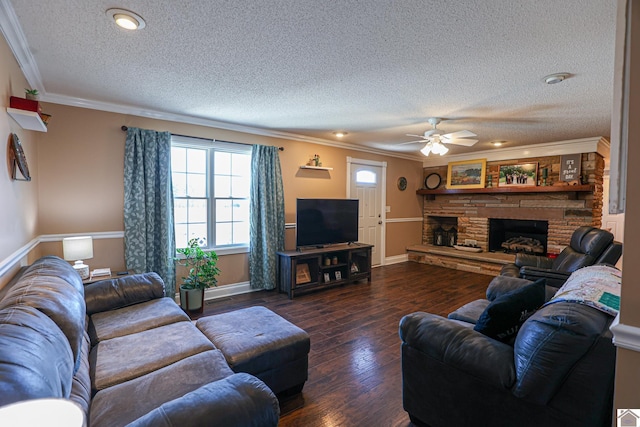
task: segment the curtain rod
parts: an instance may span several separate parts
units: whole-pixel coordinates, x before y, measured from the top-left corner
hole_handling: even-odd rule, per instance
[[[214,139],[198,137],[195,137],[187,135],[171,133],[171,135],[176,136],[182,137],[191,138],[203,139],[211,141],[215,141]],[[252,145],[254,144],[241,143],[237,142],[225,141],[223,142],[228,142],[236,144],[245,145]],[[124,125],[122,127],[121,125],[121,130],[126,132],[128,129],[128,127]],[[284,151],[284,147],[281,146],[277,149],[280,151]]]

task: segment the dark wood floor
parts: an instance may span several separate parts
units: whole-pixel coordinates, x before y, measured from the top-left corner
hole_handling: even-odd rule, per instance
[[[445,316],[464,303],[483,297],[491,277],[416,263],[408,262],[373,269],[371,284],[366,281],[298,296],[292,300],[274,291],[262,291],[215,300],[207,303],[203,316],[211,315],[255,305],[265,306],[308,332],[311,338],[311,349],[309,357],[309,378],[301,394],[281,403],[280,426],[410,426],[408,416],[402,408],[399,322],[403,315],[417,311],[425,311]]]

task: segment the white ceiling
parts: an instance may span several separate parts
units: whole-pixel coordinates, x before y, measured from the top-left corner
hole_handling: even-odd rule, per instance
[[[421,134],[430,127],[426,120],[433,115],[448,119],[438,126],[446,133],[466,129],[478,134],[479,143],[470,148],[451,146],[450,155],[490,149],[492,140],[506,140],[509,147],[609,135],[612,103],[616,0],[543,0],[529,1],[495,0],[436,1],[420,0],[342,0],[338,1],[292,0],[221,1],[131,0],[0,0],[0,26],[31,84],[42,91],[44,101],[108,109],[117,105],[149,115],[177,115],[229,128],[243,125],[278,134],[282,132],[336,142],[333,131],[346,130],[345,143],[419,156],[420,144],[397,145],[413,139],[406,133]],[[146,28],[132,33],[118,28],[104,12],[111,6],[131,10],[145,18]],[[555,72],[568,72],[572,76],[560,84],[546,85],[542,77]]]

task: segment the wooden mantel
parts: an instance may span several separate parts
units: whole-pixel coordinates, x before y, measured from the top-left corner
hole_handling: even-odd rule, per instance
[[[465,194],[493,194],[516,193],[556,193],[563,192],[567,193],[594,192],[594,185],[587,184],[585,185],[545,186],[515,187],[495,187],[487,188],[465,189],[436,189],[432,190],[426,189],[418,189],[415,194],[426,196],[428,200],[434,200],[436,195]]]

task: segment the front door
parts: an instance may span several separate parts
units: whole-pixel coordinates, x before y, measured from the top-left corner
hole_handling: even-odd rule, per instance
[[[358,242],[374,245],[372,252],[372,266],[383,264],[384,250],[384,188],[386,163],[354,159],[349,158],[348,163],[350,171],[348,197],[359,201]]]

